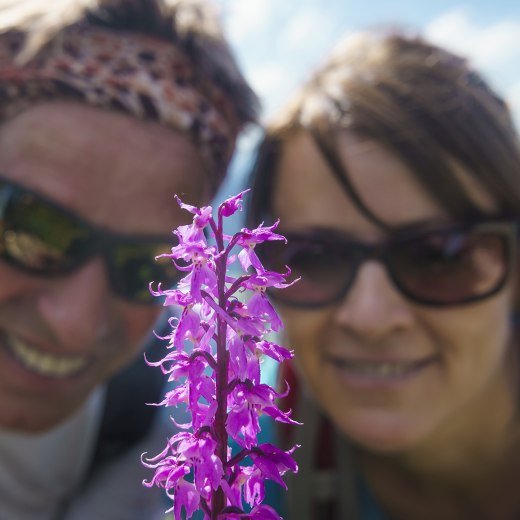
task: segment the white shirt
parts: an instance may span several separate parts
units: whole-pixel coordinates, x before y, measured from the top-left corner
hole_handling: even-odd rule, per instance
[[[31,434],[0,431],[0,520],[147,520],[161,517],[166,506],[162,501],[163,491],[142,487],[142,479],[151,477],[151,470],[141,467],[140,456],[143,451],[148,451],[151,455],[163,449],[167,434],[162,428],[166,421],[156,421],[157,425],[145,439],[103,470],[87,487],[81,488],[95,446],[102,416],[105,394],[104,387],[94,391],[83,407],[66,421],[50,431],[39,434]],[[72,496],[65,511],[62,504]]]

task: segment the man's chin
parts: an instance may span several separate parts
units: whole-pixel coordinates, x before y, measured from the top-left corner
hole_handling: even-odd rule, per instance
[[[85,400],[66,406],[57,407],[50,404],[37,410],[28,406],[21,408],[15,405],[8,409],[4,406],[0,404],[0,429],[6,431],[15,433],[38,434],[42,434],[59,426],[64,423],[74,415],[81,407]]]

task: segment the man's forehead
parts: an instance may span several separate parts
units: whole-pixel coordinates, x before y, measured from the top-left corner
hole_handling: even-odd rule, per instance
[[[45,45],[27,60],[20,60],[19,52],[23,42],[23,35],[17,32],[4,34],[0,39],[0,80],[4,86],[4,101],[0,107],[0,118],[11,117],[40,101],[62,99],[79,99],[82,103],[107,110],[117,109],[139,119],[157,121],[172,129],[185,133],[199,150],[199,155],[216,177],[211,179],[216,187],[223,176],[232,151],[240,123],[234,114],[233,103],[226,92],[207,74],[195,74],[196,63],[176,44],[138,33],[119,32],[85,25],[66,29],[60,33],[59,44]]]
[[[174,192],[197,204],[209,197],[209,180],[196,149],[187,137],[155,123],[137,120],[123,114],[109,112],[72,103],[54,102],[32,108],[4,125],[0,132],[0,172],[48,196],[69,207],[94,223],[120,231],[136,232],[167,231],[183,216],[173,198]]]

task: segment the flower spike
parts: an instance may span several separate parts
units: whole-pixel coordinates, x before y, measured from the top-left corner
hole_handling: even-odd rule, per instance
[[[244,229],[232,236],[223,233],[223,220],[241,210],[245,191],[226,200],[219,206],[215,222],[210,206],[199,208],[186,204],[176,196],[179,206],[193,215],[192,224],[178,227],[174,232],[179,241],[166,256],[185,274],[176,288],[150,290],[153,295],[163,299],[163,304],[179,308],[178,317],[170,319],[171,333],[160,339],[167,341],[168,352],[162,360],[146,363],[160,369],[175,385],[156,406],[186,407],[189,419],[181,425],[171,416],[177,431],[169,440],[164,450],[153,458],[142,457],[143,464],[154,471],[154,476],[143,485],[162,487],[173,503],[168,512],[173,512],[175,520],[189,519],[200,509],[207,520],[228,519],[277,520],[281,518],[273,508],[262,503],[265,497],[265,482],[268,478],[286,489],[282,476],[288,471],[297,472],[297,466],[292,457],[293,449],[284,451],[271,444],[259,444],[260,415],[266,415],[279,422],[298,425],[276,403],[285,394],[260,381],[261,358],[266,355],[279,363],[291,358],[293,352],[264,338],[266,334],[282,329],[282,322],[265,293],[270,287],[282,289],[291,285],[286,279],[290,272],[280,273],[265,270],[254,250],[256,245],[269,240],[287,240],[274,231],[279,223],[254,229]],[[217,245],[208,245],[204,231],[210,229]],[[227,444],[234,441],[242,450],[234,454]],[[240,248],[239,254],[230,254],[234,247]]]

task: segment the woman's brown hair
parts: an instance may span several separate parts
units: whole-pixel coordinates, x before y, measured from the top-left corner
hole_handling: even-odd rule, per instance
[[[338,155],[336,140],[338,131],[346,130],[377,141],[387,147],[409,166],[418,180],[432,196],[457,220],[481,217],[483,212],[471,201],[453,166],[460,165],[491,194],[501,216],[520,217],[520,146],[509,111],[505,103],[471,67],[466,60],[419,37],[393,32],[372,31],[353,36],[339,46],[267,128],[265,138],[259,149],[252,177],[253,193],[249,216],[251,220],[257,221],[269,213],[279,155],[284,141],[302,129],[309,132],[337,178],[362,211],[382,226],[386,226],[363,201],[352,185]]]

